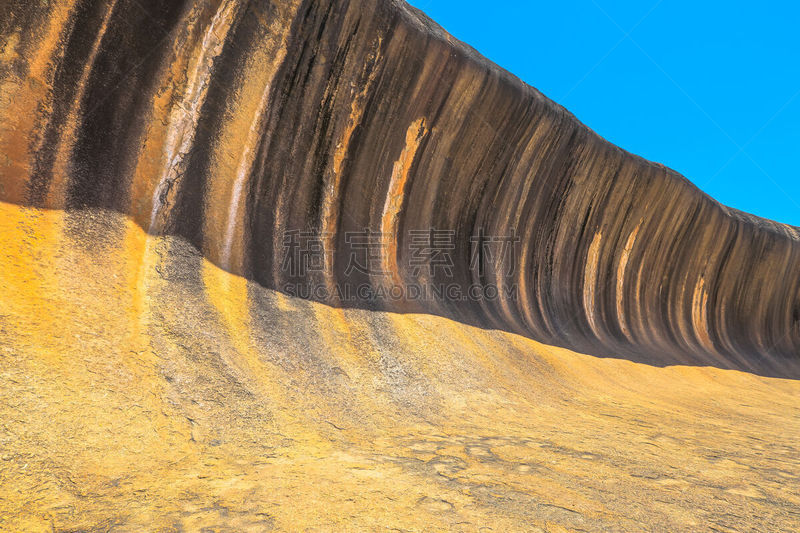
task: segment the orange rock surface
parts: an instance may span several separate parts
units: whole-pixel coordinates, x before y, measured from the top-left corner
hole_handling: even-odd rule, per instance
[[[476,328],[436,316],[337,309],[283,295],[218,269],[180,239],[149,236],[123,216],[99,211],[61,212],[0,204],[0,277],[4,291],[0,303],[0,527],[5,531],[182,531],[328,531],[373,530],[538,531],[745,530],[792,531],[800,528],[799,382],[713,368],[678,366],[660,368],[613,358],[600,358],[551,347],[511,333]]]

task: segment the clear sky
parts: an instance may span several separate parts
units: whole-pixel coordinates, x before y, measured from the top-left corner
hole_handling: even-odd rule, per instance
[[[724,204],[774,220],[800,226],[800,1],[684,0],[515,0],[410,0],[455,36],[573,112],[579,119],[608,140],[632,152],[675,169]]]

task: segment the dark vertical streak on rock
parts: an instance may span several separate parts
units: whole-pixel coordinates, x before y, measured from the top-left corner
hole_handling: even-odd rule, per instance
[[[33,159],[30,178],[27,184],[28,204],[34,206],[42,206],[48,193],[59,143],[61,142],[61,133],[76,94],[82,70],[94,66],[86,64],[93,43],[103,18],[104,2],[81,1],[69,23],[68,34],[64,36],[63,54],[56,66],[53,84],[53,94],[59,96],[52,101],[51,111],[41,110],[42,132],[41,137],[32,147]]]
[[[269,16],[269,5],[263,6],[259,3],[246,0],[247,7],[239,11],[228,38],[219,57],[215,58],[207,96],[201,108],[194,143],[199,149],[189,153],[173,213],[169,220],[169,232],[182,236],[198,248],[203,249],[203,218],[195,215],[199,206],[204,206],[210,181],[215,177],[211,175],[212,149],[219,141],[219,133],[228,117],[228,99],[234,80],[241,76],[242,68],[253,48],[258,45],[259,27]]]
[[[178,21],[183,10],[183,2],[179,1],[164,3],[154,0],[122,3],[109,23],[108,33],[111,37],[103,42],[87,84],[84,100],[81,104],[81,125],[72,162],[74,168],[67,193],[67,204],[69,208],[107,207],[125,211],[127,207],[127,186],[131,159],[130,148],[138,146],[137,126],[148,113],[147,106],[157,79],[156,74],[162,61],[169,56],[169,33]]]

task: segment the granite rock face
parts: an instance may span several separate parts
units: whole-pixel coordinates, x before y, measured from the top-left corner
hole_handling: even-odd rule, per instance
[[[565,110],[453,38],[415,9],[400,1],[294,0],[0,0],[0,530],[25,531],[588,531],[800,530],[800,448],[800,293],[800,230],[725,208],[671,170],[631,155],[601,139]]]
[[[395,1],[226,2],[4,2],[2,9],[2,200],[47,208],[106,208],[128,215],[149,233],[184,236],[221,268],[283,291],[289,282],[334,288],[346,283],[388,286],[456,284],[465,295],[473,284],[517,297],[460,301],[440,297],[414,301],[407,297],[368,302],[332,296],[325,303],[433,313],[590,353],[622,355],[657,364],[705,364],[782,374],[795,365],[800,344],[800,230],[723,207],[670,169],[634,156],[604,141],[557,104],[453,39],[416,9]],[[312,232],[325,248],[326,268],[309,272],[288,272],[282,259],[288,231]],[[447,231],[449,269],[413,267],[415,231],[431,229]],[[368,230],[381,235],[370,274],[345,276],[354,233]],[[511,255],[474,261],[480,235],[518,238]]]

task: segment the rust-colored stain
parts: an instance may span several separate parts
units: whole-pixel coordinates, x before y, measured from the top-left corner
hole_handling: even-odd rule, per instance
[[[383,271],[395,274],[395,282],[402,283],[398,276],[397,251],[398,242],[395,236],[399,235],[398,227],[399,219],[405,196],[405,192],[411,167],[417,154],[420,144],[428,132],[424,118],[420,117],[409,125],[406,133],[404,145],[399,157],[394,163],[381,217],[381,233],[388,238],[384,244],[384,249],[382,255]]]

